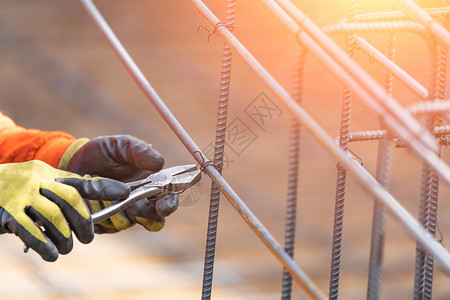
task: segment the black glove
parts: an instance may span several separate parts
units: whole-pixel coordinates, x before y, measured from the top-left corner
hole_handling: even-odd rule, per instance
[[[164,160],[161,154],[152,148],[152,146],[136,138],[126,135],[120,135],[116,136],[110,136],[98,137],[86,142],[80,147],[66,151],[62,160],[68,161],[67,166],[62,168],[81,175],[88,174],[93,174],[126,182],[142,179],[153,173],[160,171],[164,164]],[[130,227],[137,223],[141,224],[150,231],[157,231],[162,229],[165,223],[164,217],[175,211],[178,206],[178,195],[170,195],[172,196],[162,198],[156,201],[151,201],[143,199],[132,205],[119,214],[117,214],[95,226],[95,231],[98,233],[109,232],[107,233],[116,232]],[[112,204],[108,201],[86,201],[92,213],[96,212]]]

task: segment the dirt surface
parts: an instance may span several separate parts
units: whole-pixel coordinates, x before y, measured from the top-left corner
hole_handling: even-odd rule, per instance
[[[0,0],[0,109],[23,127],[66,131],[79,138],[124,133],[134,135],[151,143],[164,155],[167,166],[195,162],[135,84],[77,1],[40,0]],[[0,299],[200,299],[210,182],[204,175],[200,195],[186,196],[177,212],[168,218],[166,226],[160,233],[150,233],[138,227],[113,235],[98,235],[90,245],[75,244],[73,252],[54,263],[45,263],[34,253],[22,254],[22,243],[14,236],[3,235],[0,247]],[[205,23],[186,1],[116,0],[98,0],[96,4],[153,86],[201,149],[208,153],[215,136],[215,124],[223,41],[213,35],[207,43],[208,32],[198,26]],[[239,58],[235,57],[233,62],[229,124],[246,127],[245,143],[233,143],[227,148],[225,178],[281,244],[283,239],[287,177],[290,114]],[[300,196],[295,259],[300,266],[326,294],[328,287],[336,172],[336,163],[307,132],[302,137],[299,191]],[[214,280],[213,299],[280,299],[281,266],[228,202],[223,200],[220,214]],[[297,46],[296,40],[259,0],[239,1],[236,36],[290,92]],[[340,299],[364,299],[366,293],[372,207],[372,199],[350,179],[347,190]],[[388,220],[382,299],[410,299],[413,291],[415,244],[406,234],[401,224],[389,215]],[[339,134],[342,87],[316,59],[308,57],[305,72],[304,107],[334,137]],[[391,191],[415,216],[418,205],[421,166],[419,162],[404,149],[396,149],[393,158]],[[426,87],[428,82],[428,53],[423,40],[412,34],[399,34],[397,56],[399,64]],[[336,22],[346,16],[347,10],[342,1],[294,1],[320,25]],[[352,111],[352,130],[374,130],[380,127],[373,113],[356,98]],[[359,155],[370,172],[375,173],[377,146],[375,142],[352,144],[352,150]],[[444,185],[441,189],[439,224],[446,239],[450,223],[449,189]],[[449,278],[437,268],[434,283],[434,299],[448,299],[450,295]],[[359,51],[355,57],[381,82],[382,70]],[[417,97],[396,82],[395,96],[405,105],[417,101]],[[251,114],[261,100],[272,105],[272,113],[262,120]],[[205,1],[221,19],[224,14],[225,1]],[[365,36],[383,50],[385,37],[373,34]],[[294,283],[294,300],[307,298],[300,287]],[[365,6],[372,1],[361,1],[362,12],[374,9]],[[385,9],[387,4],[380,1],[376,9]],[[343,44],[343,36],[335,36],[337,42]],[[429,6],[438,5],[437,1],[428,1]]]

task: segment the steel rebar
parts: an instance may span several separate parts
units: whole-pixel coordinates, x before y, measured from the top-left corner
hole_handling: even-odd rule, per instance
[[[422,9],[414,1],[410,0],[389,0],[397,5],[400,9],[413,18],[421,23],[432,32],[435,37],[442,43],[447,46],[450,46],[450,33],[440,24]]]
[[[371,131],[352,132],[349,134],[349,138],[350,142],[365,141],[375,140],[379,140],[385,137],[387,131],[383,130],[373,130]],[[442,125],[444,126],[438,126],[433,129],[433,134],[437,136],[447,135],[450,134],[450,126],[446,125]],[[398,139],[394,137],[394,139]]]
[[[325,33],[330,34],[347,34],[356,32],[361,34],[366,33],[383,33],[388,31],[393,32],[413,32],[421,34],[424,34],[425,30],[425,26],[415,21],[388,21],[376,22],[354,23],[350,23],[349,21],[345,23],[342,22],[325,26],[322,29]]]
[[[355,37],[355,44],[357,48],[361,49],[367,53],[374,61],[378,62],[394,76],[404,83],[408,88],[423,99],[428,99],[428,90],[417,81],[410,75],[396,64],[390,59],[381,53],[381,52],[360,36]]]
[[[371,238],[371,243],[368,278],[367,300],[374,300],[379,299],[381,285],[383,266],[385,231],[386,215],[385,208],[377,202],[374,202],[373,209],[373,214]],[[376,175],[377,179],[383,187],[387,188],[389,184],[389,169],[392,150],[391,141],[386,137],[381,139],[378,150],[377,166]]]
[[[423,164],[419,205],[419,221],[432,236],[435,236],[436,228],[436,219],[438,196],[439,178],[427,164]],[[418,299],[431,300],[432,294],[432,281],[434,269],[434,261],[432,256],[418,243],[416,249],[415,275],[414,278],[414,299]],[[437,98],[439,83],[439,67],[438,46],[435,39],[429,39],[430,63],[430,77],[429,90],[430,100]],[[431,130],[440,123],[440,118],[436,115],[427,115],[425,121],[426,126]]]
[[[408,19],[410,17],[402,11],[386,11],[384,12],[376,12],[357,15],[356,20],[358,22],[371,22],[388,21],[392,21]],[[446,7],[441,7],[437,8],[425,8],[424,11],[431,16],[437,18],[437,17],[446,16],[450,13],[450,8]]]
[[[227,120],[228,110],[228,104],[230,92],[231,69],[232,59],[232,51],[228,44],[224,43],[223,49],[222,68],[221,72],[220,89],[218,105],[218,109],[214,155],[214,165],[218,172],[222,175]],[[218,226],[220,195],[220,190],[218,186],[212,182],[211,187],[210,205],[208,217],[208,222],[206,242],[204,268],[202,288],[202,299],[211,299],[213,277],[217,230]],[[225,24],[232,33],[235,23],[236,0],[227,0],[227,7],[225,19]]]
[[[436,236],[439,179],[433,171],[426,165],[423,166],[420,202],[419,209],[419,220],[432,236]],[[423,249],[422,245],[417,245],[416,250],[415,278],[414,283],[414,299],[421,299],[430,300],[432,297],[432,290],[434,267],[434,260],[432,255]],[[435,42],[430,50],[431,54],[431,71],[430,88],[438,100],[437,101],[443,100],[445,96],[445,88],[447,56],[446,46],[436,45]],[[431,127],[442,126],[442,114],[436,114],[432,119],[428,118]],[[440,21],[444,28],[448,29],[448,23],[447,19],[441,16]],[[444,1],[443,5],[448,5],[448,1]]]
[[[385,233],[386,213],[384,207],[378,203],[374,201],[373,211],[370,254],[369,261],[368,283],[367,294],[367,300],[378,300],[380,292],[382,278],[384,249]],[[392,150],[391,141],[387,135],[379,141],[376,174],[376,179],[383,187],[387,189],[389,185],[390,173],[390,162],[392,154]],[[386,51],[387,59],[393,63],[395,59],[395,35],[391,32],[386,35]],[[383,82],[387,93],[392,96],[393,88],[393,82],[394,76],[390,69],[383,69]]]
[[[288,156],[288,180],[285,229],[285,242],[284,247],[286,252],[292,257],[294,257],[295,239],[297,217],[298,195],[298,187],[299,173],[301,130],[300,124],[297,119],[293,118],[291,121],[291,129]],[[304,66],[306,52],[303,47],[300,47],[297,54],[297,62],[294,75],[293,90],[293,98],[298,104],[302,104]],[[281,300],[287,300],[291,299],[292,293],[292,277],[286,269],[283,269]]]
[[[337,175],[336,192],[333,224],[332,245],[330,270],[329,299],[332,300],[338,299],[339,291],[340,274],[341,266],[341,257],[343,237],[344,215],[345,196],[347,176],[345,167],[337,163]],[[340,128],[339,145],[342,150],[347,153],[349,144],[349,137],[351,117],[352,95],[352,90],[345,86],[343,93],[341,113],[341,121]],[[351,57],[353,56],[356,33],[351,31],[351,35],[346,37],[346,54]],[[351,0],[348,18],[348,22],[354,22],[357,12],[357,0]]]

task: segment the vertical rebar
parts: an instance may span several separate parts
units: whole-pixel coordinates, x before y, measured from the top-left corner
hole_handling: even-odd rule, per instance
[[[385,209],[378,201],[374,201],[372,225],[371,242],[368,279],[367,298],[369,300],[377,300],[379,297],[383,267],[383,260],[385,233]],[[378,147],[378,151],[376,175],[376,179],[383,187],[388,188],[390,175],[389,169],[392,152],[392,147],[391,142],[388,136],[384,136],[380,142]],[[394,47],[395,37],[393,33],[388,33],[386,36],[386,47],[387,57],[393,62],[395,58],[395,49]],[[383,81],[386,92],[390,95],[392,95],[393,85],[393,73],[385,69],[384,68],[383,77]]]
[[[337,180],[335,206],[334,215],[333,234],[331,260],[330,275],[329,298],[331,300],[338,299],[341,261],[341,256],[343,232],[344,208],[346,185],[346,169],[340,164],[337,165]],[[352,98],[352,91],[348,88],[344,89],[343,97],[339,145],[346,153],[348,150],[350,126],[350,122]],[[357,8],[357,0],[351,0],[349,13],[348,22],[353,22],[356,20]],[[346,50],[347,55],[351,57],[353,56],[355,35],[353,34],[346,38],[347,47]]]
[[[292,119],[291,124],[291,130],[288,157],[289,162],[288,169],[287,207],[286,208],[285,241],[285,245],[284,246],[286,253],[293,257],[294,255],[297,208],[298,201],[297,200],[299,165],[300,137],[300,124],[296,119]],[[306,51],[302,46],[298,51],[297,56],[297,62],[294,75],[293,86],[293,98],[297,103],[301,104],[302,100],[303,84],[303,75]],[[292,291],[292,277],[287,270],[283,267],[282,288],[282,299],[287,300],[291,299]]]
[[[434,237],[436,232],[437,208],[439,184],[439,178],[429,165],[424,164],[422,168],[422,172],[421,189],[419,205],[419,221],[430,234]],[[434,267],[434,257],[424,249],[421,245],[417,244],[416,249],[415,275],[414,280],[414,299],[425,299],[430,300],[432,296],[432,287]],[[440,82],[440,58],[438,55],[438,46],[434,38],[430,38],[429,44],[430,56],[430,75],[429,100],[437,99]],[[442,122],[440,116],[432,116],[426,120],[426,126],[431,130]]]
[[[421,193],[419,208],[419,220],[430,233],[434,237],[436,233],[439,178],[427,165],[423,165]],[[419,245],[416,246],[416,263],[414,287],[414,299],[431,299],[434,268],[434,258]],[[446,45],[437,45],[433,39],[430,44],[431,64],[431,74],[430,87],[433,96],[439,100],[443,100],[445,96],[445,87],[447,64],[447,49]],[[431,128],[442,125],[444,118],[440,115],[436,115],[433,119],[428,121]],[[448,16],[441,16],[440,21],[444,28],[448,29]],[[442,6],[449,6],[449,0],[442,0]]]
[[[218,113],[216,131],[214,158],[214,165],[218,172],[222,175],[225,142],[226,126],[228,107],[229,93],[231,74],[232,50],[228,44],[224,42],[223,52],[219,99],[218,104]],[[220,190],[216,184],[212,181],[211,188],[210,205],[208,219],[208,223],[205,253],[204,268],[202,290],[202,299],[211,299],[213,275],[216,242],[220,196]],[[227,7],[224,25],[232,32],[235,25],[236,0],[227,0]]]
[[[445,99],[445,86],[446,82],[447,64],[447,46],[440,44],[439,49],[439,70],[438,85],[437,98],[442,100]],[[440,14],[440,21],[443,27],[447,30],[449,29],[449,15]],[[450,4],[450,0],[442,0],[442,6],[447,8]]]

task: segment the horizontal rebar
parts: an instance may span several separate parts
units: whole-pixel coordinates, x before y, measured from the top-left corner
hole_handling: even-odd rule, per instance
[[[402,20],[410,18],[402,11],[386,11],[384,12],[376,12],[372,13],[360,14],[356,16],[356,22],[368,22],[389,21]],[[436,18],[442,16],[446,16],[450,14],[450,8],[444,7],[437,8],[425,8],[424,11],[429,15]],[[346,19],[343,20],[346,22]]]
[[[440,24],[435,20],[425,11],[418,6],[414,1],[410,0],[389,0],[398,6],[404,12],[414,19],[418,21],[431,31],[437,39],[445,45],[450,46],[450,33]]]
[[[379,140],[386,136],[386,131],[384,130],[372,130],[374,131],[369,131],[351,132],[349,135],[349,141],[352,142],[364,141]],[[437,136],[447,135],[450,134],[450,125],[445,125],[447,126],[436,126],[433,130],[433,134]],[[398,140],[398,138],[394,138],[394,140]],[[401,143],[402,146],[405,143]]]
[[[428,99],[428,90],[417,81],[410,75],[396,64],[384,55],[381,52],[360,36],[355,37],[355,43],[356,47],[363,50],[372,58],[386,69],[391,72],[393,76],[394,76],[404,83],[407,87],[423,99]]]
[[[341,22],[334,24],[329,25],[322,27],[323,32],[330,34],[342,34],[363,33],[383,33],[388,31],[391,32],[413,32],[421,34],[425,33],[425,27],[421,24],[415,21],[383,21],[381,22],[347,23]]]
[[[432,114],[439,113],[450,112],[450,100],[433,100],[435,101],[418,102],[411,105],[407,108],[411,113],[416,115],[421,114]]]
[[[230,202],[255,233],[279,260],[292,276],[305,290],[313,299],[326,299],[326,297],[311,280],[307,275],[284,250],[281,245],[277,242],[265,227],[240,198],[207,158],[202,152],[175,117],[148,81],[144,75],[123,46],[91,0],[79,0],[88,13],[92,18],[108,41],[130,74],[160,114],[187,149],[202,167],[204,171],[220,189],[222,193]],[[225,31],[231,36],[233,35],[223,26],[218,26],[219,20],[213,15],[217,21],[214,24],[219,31]],[[200,4],[196,2],[190,1],[193,6]]]

